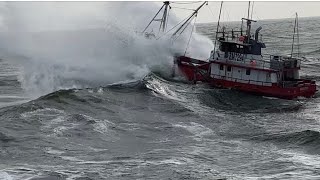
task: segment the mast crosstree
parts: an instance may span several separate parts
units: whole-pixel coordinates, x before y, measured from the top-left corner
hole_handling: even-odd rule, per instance
[[[169,14],[169,9],[171,9],[170,4],[170,2],[168,1],[164,1],[162,6],[156,14],[149,23],[146,27],[142,32],[143,33],[147,32],[146,31],[152,23],[152,22],[156,21],[160,21],[160,24],[159,31],[162,30],[162,32],[165,32],[167,25]],[[156,19],[159,13],[160,13],[163,8],[164,10],[164,11],[161,19]]]
[[[170,31],[177,29],[173,32],[172,37],[182,34],[191,22],[197,15],[199,10],[206,4],[208,4],[207,0],[206,2],[205,0],[197,9],[193,10],[193,13],[185,19],[183,20],[168,31],[166,31],[168,25],[169,11],[172,7],[170,6],[170,2],[168,1],[164,1],[163,4],[159,10],[156,14],[151,20],[146,27],[142,32],[149,36],[150,35],[154,36],[154,34],[146,32],[152,23],[153,22],[157,21],[160,22],[159,33],[161,32],[163,33],[162,36],[157,38],[158,39],[165,35],[166,34]],[[161,18],[160,19],[156,19],[162,10],[163,10],[163,14]],[[177,8],[178,7],[174,7],[172,8]]]

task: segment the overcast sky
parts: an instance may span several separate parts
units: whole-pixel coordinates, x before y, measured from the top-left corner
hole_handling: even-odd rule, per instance
[[[253,14],[252,18],[256,20],[269,19],[295,18],[294,17],[296,11],[300,17],[320,16],[320,1],[316,2],[300,1],[289,2],[291,1],[283,2],[268,2],[258,1],[253,3]],[[221,21],[239,21],[243,17],[247,17],[248,1],[237,1],[235,2],[231,1],[224,1],[222,11]],[[198,23],[216,22],[218,18],[220,3],[220,1],[210,1],[208,6],[203,7],[199,13],[197,20]],[[172,8],[170,12],[177,15],[178,17],[183,18],[189,15],[191,11]],[[202,3],[190,4],[176,4],[178,3],[182,3],[184,2],[171,3],[171,7],[179,7],[190,8],[194,9]],[[156,2],[160,4],[161,6],[161,2]],[[190,3],[189,1],[184,3]]]

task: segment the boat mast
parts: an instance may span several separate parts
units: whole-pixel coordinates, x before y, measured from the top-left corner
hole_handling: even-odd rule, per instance
[[[248,43],[250,42],[251,34],[250,36],[251,32],[251,22],[257,22],[251,19],[249,19],[250,15],[250,0],[249,2],[248,11],[247,18],[242,18],[241,30],[241,34],[242,34],[243,28],[242,29],[243,24],[243,20],[246,20],[247,22],[246,37],[247,35],[246,42]]]
[[[250,11],[250,2],[249,0],[248,8],[248,12],[247,19],[249,19]]]
[[[252,19],[253,12],[254,2],[253,0],[251,11],[251,15],[250,19]]]
[[[214,45],[213,56],[214,58],[216,46],[216,42],[218,37],[218,32],[220,24],[220,20],[222,8],[223,2],[222,0],[221,2],[219,14],[217,25],[216,32],[215,42]]]
[[[250,15],[250,3],[251,3],[249,0],[248,8],[247,23],[247,34],[246,32],[247,38],[247,43],[249,43],[250,39],[251,24],[251,21],[253,20],[249,19]]]
[[[298,15],[296,11],[296,16],[297,22],[296,20],[297,24],[297,36],[298,50],[298,58],[300,53],[300,49],[299,46],[300,48],[299,39],[299,32],[298,19]]]
[[[146,31],[153,21],[158,21],[162,22],[160,24],[159,30],[161,30],[161,27],[163,32],[164,32],[166,27],[167,27],[167,23],[166,25],[168,18],[168,12],[169,14],[168,8],[170,8],[170,3],[169,1],[165,1],[162,6],[156,14],[149,23],[146,27],[142,32],[143,34]],[[164,12],[162,18],[160,19],[155,19],[163,8],[164,8]]]
[[[296,12],[296,15],[294,25],[293,39],[291,53],[291,59],[293,56],[293,52],[295,37],[296,32],[297,34],[298,49],[298,58],[299,56],[299,39],[298,24],[298,15]]]
[[[247,22],[246,37],[247,35],[247,43],[249,43],[250,38],[251,24],[252,20],[253,22],[252,18],[253,8],[253,4],[252,6],[251,15],[251,19],[249,19],[250,15],[250,2],[251,4],[250,0],[248,6],[247,18],[242,18],[241,21],[241,26],[240,33],[241,31],[241,36],[243,36],[243,20],[246,20]]]
[[[159,21],[161,21],[159,30],[159,32],[162,27],[162,32],[165,32],[166,26],[167,28],[168,13],[169,13],[168,8],[170,8],[169,3],[170,5],[169,1],[165,1],[164,4],[164,12],[161,20]]]

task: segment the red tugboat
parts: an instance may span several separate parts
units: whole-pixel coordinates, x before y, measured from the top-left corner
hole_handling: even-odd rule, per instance
[[[190,81],[197,82],[199,81],[207,83],[215,87],[236,89],[241,91],[266,96],[287,99],[293,99],[299,97],[305,97],[309,98],[314,96],[317,91],[315,81],[304,79],[300,79],[299,74],[300,66],[301,62],[299,58],[293,58],[291,52],[291,57],[287,57],[274,55],[270,55],[267,59],[262,56],[261,49],[266,47],[264,43],[259,40],[259,32],[262,28],[257,28],[254,35],[251,35],[251,22],[257,22],[249,18],[249,10],[248,13],[248,18],[242,18],[242,26],[246,22],[246,31],[241,27],[241,31],[231,31],[229,32],[224,29],[220,32],[218,32],[220,17],[218,23],[216,35],[216,42],[218,42],[218,48],[212,51],[208,61],[204,60],[199,60],[184,56],[175,56],[174,63],[178,70]],[[298,35],[298,22],[296,17],[293,39],[294,40],[296,29]]]

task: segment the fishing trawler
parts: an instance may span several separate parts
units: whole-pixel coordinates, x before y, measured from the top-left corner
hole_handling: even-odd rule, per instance
[[[267,58],[262,55],[262,48],[266,48],[265,44],[259,39],[260,31],[262,27],[256,28],[254,35],[251,34],[251,24],[256,21],[249,19],[249,9],[248,12],[248,18],[242,18],[241,31],[227,31],[224,29],[218,32],[222,3],[221,4],[219,18],[216,34],[216,38],[214,50],[212,51],[208,60],[200,60],[185,56],[186,55],[174,57],[174,63],[177,68],[186,79],[195,83],[200,82],[204,82],[214,87],[234,89],[250,93],[266,96],[288,99],[293,99],[299,97],[304,97],[309,98],[314,96],[317,91],[315,81],[300,78],[299,73],[301,63],[301,59],[297,57],[289,56],[269,55]],[[294,42],[295,32],[298,36],[298,19],[296,15],[293,39]],[[246,24],[246,29],[242,28]]]

